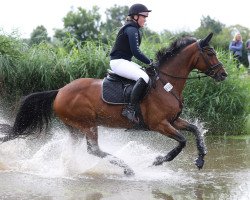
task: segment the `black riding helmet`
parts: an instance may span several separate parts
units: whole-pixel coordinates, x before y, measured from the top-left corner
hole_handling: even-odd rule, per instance
[[[146,12],[151,12],[151,10],[148,10],[146,6],[142,4],[135,4],[130,7],[128,16],[138,15],[138,14]]]

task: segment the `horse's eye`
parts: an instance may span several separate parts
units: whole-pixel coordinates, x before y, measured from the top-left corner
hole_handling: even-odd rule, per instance
[[[207,54],[209,56],[214,56],[216,54],[214,52],[208,51]]]
[[[207,53],[208,56],[215,56],[216,54],[216,52],[212,49],[207,49],[206,53]]]
[[[213,48],[209,47],[205,47],[204,50],[208,56],[215,56],[216,54],[215,50]]]

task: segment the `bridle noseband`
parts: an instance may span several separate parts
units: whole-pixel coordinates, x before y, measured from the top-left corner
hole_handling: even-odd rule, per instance
[[[201,73],[203,73],[207,75],[208,76],[212,77],[212,78],[216,76],[217,73],[216,72],[217,68],[224,66],[223,65],[221,62],[217,62],[219,63],[213,65],[209,62],[208,55],[203,52],[208,51],[212,54],[215,55],[216,55],[216,54],[215,50],[211,47],[207,46],[203,47],[201,47],[199,42],[198,40],[197,45],[199,50],[205,62],[209,68],[205,71]]]

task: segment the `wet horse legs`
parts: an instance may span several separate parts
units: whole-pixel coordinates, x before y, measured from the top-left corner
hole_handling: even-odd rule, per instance
[[[182,150],[186,145],[186,140],[185,138],[181,133],[177,132],[176,131],[175,135],[171,136],[171,138],[172,138],[179,142],[180,143],[165,156],[158,156],[154,162],[153,161],[153,165],[160,165],[164,163],[162,162],[172,161]]]
[[[100,149],[98,143],[98,131],[97,127],[93,127],[89,129],[87,129],[85,130],[87,143],[87,152],[98,157],[102,158],[106,157],[111,164],[118,166],[124,169],[124,174],[129,175],[134,175],[134,173],[133,171],[125,162],[118,158],[101,150]]]
[[[193,132],[196,138],[196,142],[198,151],[198,157],[196,160],[195,165],[200,169],[203,167],[204,163],[204,156],[205,156],[207,152],[205,144],[204,139],[201,134],[197,127],[195,125],[191,124],[184,120],[180,118],[179,118],[172,124],[171,124],[165,120],[159,125],[158,130],[161,133],[170,137],[176,140],[179,144],[165,156],[161,156],[157,157],[153,164],[154,165],[160,165],[164,162],[173,160],[182,150],[185,146],[186,145],[186,141],[185,137],[177,130],[184,130],[188,131]]]
[[[189,123],[186,121],[180,118],[179,118],[175,121],[174,126],[176,128],[182,130],[190,131],[190,132],[194,133],[194,134],[196,138],[196,142],[198,153],[198,158],[196,160],[196,165],[199,169],[203,169],[202,168],[204,164],[204,157],[207,153],[207,150],[205,144],[204,138],[201,134],[197,127],[197,126],[194,125]]]
[[[171,161],[179,154],[186,145],[186,138],[171,125],[167,120],[163,120],[158,126],[159,127],[155,130],[158,131],[162,134],[167,136],[177,141],[178,143],[178,145],[173,149],[165,156],[161,156],[157,157],[155,161],[154,160],[153,165],[160,165],[164,162]]]

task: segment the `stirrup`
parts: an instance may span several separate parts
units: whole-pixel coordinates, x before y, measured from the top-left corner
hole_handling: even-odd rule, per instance
[[[130,121],[137,124],[139,123],[139,119],[140,118],[136,117],[136,112],[134,106],[129,105],[125,107],[122,111],[122,115],[128,118],[129,120]]]

